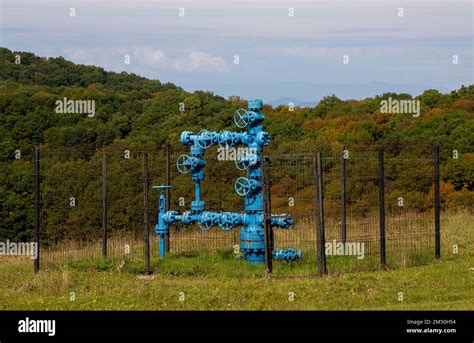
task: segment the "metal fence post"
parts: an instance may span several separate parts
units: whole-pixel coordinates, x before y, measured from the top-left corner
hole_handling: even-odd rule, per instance
[[[313,164],[315,169],[318,170],[314,170],[315,178],[315,187],[317,185],[317,201],[318,205],[315,210],[317,215],[319,213],[319,224],[317,227],[317,237],[318,235],[317,244],[318,270],[319,277],[327,274],[326,258],[325,251],[325,234],[324,211],[323,181],[323,175],[321,158],[321,154],[319,151],[315,156],[313,153]]]
[[[144,227],[145,231],[144,240],[145,247],[144,251],[145,255],[145,268],[146,274],[150,274],[150,244],[149,237],[150,233],[149,216],[148,193],[149,182],[148,179],[148,153],[145,151],[143,154],[143,183],[144,205]]]
[[[40,241],[41,229],[41,217],[40,219],[41,212],[40,189],[41,184],[40,165],[40,149],[37,145],[35,148],[35,210],[35,231],[36,251],[36,255],[34,261],[34,269],[35,273],[39,272],[40,268],[40,247],[41,239]]]
[[[166,180],[166,185],[169,186],[171,185],[171,147],[169,143],[167,143],[166,146],[166,176],[165,174]],[[167,187],[166,192],[166,211],[170,211],[171,197],[171,189]],[[165,242],[165,249],[166,253],[170,253],[170,232],[166,235]]]
[[[107,173],[107,154],[104,149],[102,156],[102,257],[107,257],[107,212],[108,208]]]
[[[382,268],[386,268],[386,248],[385,225],[385,190],[384,161],[384,152],[382,147],[379,147],[378,150],[379,178],[379,218],[380,240],[380,261]]]
[[[434,199],[435,233],[435,258],[439,260],[441,255],[440,230],[440,190],[439,167],[439,145],[436,145],[434,149]]]
[[[347,218],[346,211],[346,205],[347,207],[346,198],[346,162],[345,153],[346,149],[347,148],[343,147],[341,153],[341,238],[343,243],[345,244],[346,242],[346,216]]]
[[[271,226],[271,190],[269,172],[270,162],[268,157],[264,157],[262,160],[262,176],[264,191],[263,190],[264,206],[264,233],[265,255],[265,265],[267,274],[271,274],[272,270],[273,238],[273,234]]]

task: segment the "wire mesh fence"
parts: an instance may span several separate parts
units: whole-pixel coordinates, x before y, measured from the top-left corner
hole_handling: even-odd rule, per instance
[[[148,172],[150,180],[159,179],[162,174],[160,170],[166,164],[160,161],[163,155],[159,147],[115,145],[101,150],[93,146],[69,147],[42,147],[41,154],[41,257],[43,267],[47,268],[50,264],[54,264],[86,259],[96,259],[102,257],[111,257],[144,258],[144,188],[143,165],[143,157],[146,153],[154,164]]]
[[[33,261],[33,266],[37,260],[33,260],[36,254],[36,240],[34,228],[35,218],[35,149],[18,149],[13,150],[10,155],[3,154],[0,158],[0,264],[14,263],[19,261],[27,263]]]
[[[76,146],[74,147],[45,147],[41,149],[41,170],[40,205],[41,220],[40,241],[42,268],[48,268],[53,264],[67,260],[100,257],[101,234],[101,191],[102,187],[101,168],[101,156],[93,146]]]
[[[417,148],[412,150],[408,149],[399,150],[392,147],[353,147],[335,151],[323,158],[323,171],[326,194],[324,204],[326,209],[325,218],[326,243],[328,244],[327,259],[329,272],[337,272],[351,270],[370,270],[386,266],[391,267],[412,265],[421,263],[434,259],[434,214],[429,210],[434,208],[434,198],[432,189],[434,182],[433,171],[434,165],[433,152]]]
[[[285,155],[268,155],[269,162],[268,169],[269,178],[268,182],[271,195],[271,214],[288,214],[294,219],[294,224],[288,229],[273,229],[274,249],[286,249],[291,248],[297,251],[301,251],[303,258],[298,261],[277,262],[273,263],[273,273],[277,275],[309,275],[317,273],[317,247],[318,241],[317,237],[318,223],[317,190],[317,166],[314,154],[289,154]]]
[[[156,272],[179,275],[223,273],[230,272],[234,274],[240,271],[244,272],[245,268],[241,268],[242,262],[236,259],[239,255],[238,247],[239,241],[239,230],[224,231],[219,228],[214,228],[210,230],[204,230],[196,223],[187,226],[180,222],[169,227],[169,246],[165,260],[160,260],[158,256],[159,246],[159,241],[155,235],[151,240],[151,261]],[[205,179],[203,183],[201,196],[206,205],[206,211],[240,211],[243,205],[243,200],[233,192],[234,181],[239,175],[239,171],[235,169],[233,161],[220,155],[221,151],[216,148],[211,148],[206,151],[206,158]],[[189,174],[183,174],[178,171],[175,163],[181,155],[190,153],[185,146],[171,146],[168,161],[169,177],[171,188],[168,195],[170,209],[182,214],[190,211],[192,202],[195,196],[195,189]],[[152,227],[156,226],[158,219],[158,197],[150,202],[154,205],[151,223]],[[160,195],[155,190],[155,196]]]
[[[247,275],[261,274],[264,268],[248,264],[241,257],[239,249],[239,228],[227,231],[216,228],[204,231],[197,225],[172,224],[166,247],[166,259],[159,260],[159,240],[154,233],[159,211],[159,192],[151,186],[169,185],[167,209],[182,213],[190,209],[195,190],[189,176],[179,173],[174,163],[181,154],[188,154],[185,146],[154,146],[121,143],[102,148],[94,146],[41,146],[39,157],[39,200],[35,207],[31,191],[29,195],[33,204],[27,211],[29,217],[34,217],[34,209],[38,210],[40,221],[36,224],[39,235],[41,268],[46,269],[65,263],[81,263],[88,260],[115,260],[119,269],[121,260],[134,261],[138,270],[177,274],[189,273]],[[273,229],[273,249],[288,249],[301,250],[302,258],[291,262],[273,261],[273,275],[319,275],[323,264],[328,273],[338,273],[423,264],[433,260],[438,247],[436,213],[439,217],[439,169],[436,177],[436,156],[432,146],[419,145],[415,147],[350,147],[339,149],[326,149],[320,153],[320,164],[315,153],[268,155],[268,183],[272,214],[290,214],[295,223],[288,229]],[[244,199],[234,193],[234,181],[245,173],[235,168],[233,159],[223,148],[211,148],[206,151],[206,174],[202,189],[202,198],[206,203],[206,210],[243,212]],[[29,177],[24,180],[34,189],[34,153],[24,168]]]
[[[241,172],[234,167],[234,161],[221,155],[221,149],[214,147],[206,150],[206,159],[205,178],[202,189],[202,198],[206,204],[206,210],[219,212],[223,211],[240,212],[243,207],[243,200],[234,191],[234,182]],[[182,254],[186,255],[193,251],[195,257],[197,252],[208,252],[225,251],[229,253],[234,251],[234,247],[238,242],[238,230],[225,232],[217,228],[210,230],[201,230],[197,224],[185,226],[181,223],[171,228],[170,239],[170,253]],[[173,162],[171,168],[172,190],[171,188],[172,208],[180,212],[188,211],[194,198],[194,185],[190,180],[190,176],[179,172]],[[173,147],[171,155],[171,162],[176,161],[180,155],[189,153],[185,146]]]
[[[435,180],[435,155],[432,147],[425,145],[421,145],[414,147],[407,147],[403,150],[387,149],[385,156],[385,180],[387,215],[386,239],[388,263],[397,266],[407,266],[423,264],[433,260],[435,253],[435,218],[434,214],[435,202],[434,190]]]

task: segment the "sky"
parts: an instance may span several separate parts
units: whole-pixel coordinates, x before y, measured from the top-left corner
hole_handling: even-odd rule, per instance
[[[133,1],[103,0],[0,0],[0,46],[17,51],[28,51],[43,56],[62,56],[76,63],[101,66],[107,70],[132,72],[163,82],[171,82],[189,91],[207,90],[223,96],[238,95],[247,98],[262,98],[268,102],[284,102],[290,99],[301,101],[317,101],[325,95],[335,94],[341,98],[359,99],[391,91],[418,94],[427,89],[436,89],[445,92],[473,83],[474,37],[474,9],[472,1],[457,0],[431,1],[422,0],[408,1],[383,0],[375,1],[268,1],[178,1],[138,0]]]

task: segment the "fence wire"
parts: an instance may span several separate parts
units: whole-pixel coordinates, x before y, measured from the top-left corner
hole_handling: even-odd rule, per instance
[[[380,268],[382,253],[380,211],[382,205],[380,197],[380,156],[378,147],[351,147],[325,155],[323,159],[325,222],[326,243],[328,247],[327,255],[328,271],[334,273],[347,271],[370,270]],[[434,260],[434,216],[433,173],[434,163],[432,150],[416,148],[399,150],[392,147],[384,147],[383,152],[383,165],[384,173],[382,182],[384,191],[385,246],[386,266],[392,267],[415,265]]]
[[[217,227],[205,232],[197,225],[185,226],[181,224],[171,226],[166,259],[158,259],[159,241],[154,233],[158,215],[159,193],[153,186],[170,184],[169,209],[182,213],[189,210],[195,195],[190,175],[178,173],[175,163],[180,155],[189,153],[185,145],[159,146],[120,143],[103,148],[92,146],[41,146],[40,214],[41,268],[47,269],[66,263],[111,260],[119,270],[124,263],[132,264],[140,272],[145,271],[148,260],[152,271],[172,274],[262,275],[262,266],[249,265],[239,257],[239,228],[226,232]],[[318,245],[323,244],[328,272],[333,273],[380,269],[384,263],[388,268],[423,264],[432,261],[435,255],[434,159],[432,146],[417,145],[413,147],[392,146],[383,148],[383,179],[381,183],[380,148],[375,146],[326,149],[321,152],[322,194],[318,193],[318,167],[314,153],[269,155],[269,183],[271,194],[271,210],[273,214],[290,214],[295,221],[290,229],[273,228],[274,250],[291,248],[302,251],[302,260],[290,262],[273,261],[273,275],[318,275]],[[244,200],[234,192],[234,181],[246,173],[236,169],[232,160],[221,148],[206,149],[205,179],[202,184],[202,198],[206,203],[206,210],[243,212]],[[34,154],[25,154],[29,159],[16,162],[24,171],[18,183],[31,185],[25,196],[31,198],[32,206],[23,211],[32,225],[34,216]],[[385,240],[382,240],[381,217],[381,184],[383,186]],[[324,242],[318,235],[322,218],[324,226]],[[319,205],[320,194],[323,198],[324,217],[320,215]],[[34,236],[34,229],[26,232],[31,240]],[[385,250],[385,263],[380,260]]]
[[[317,229],[318,221],[316,172],[317,168],[314,154],[290,154],[286,155],[269,155],[269,183],[271,194],[271,208],[272,214],[290,214],[295,223],[288,229],[273,228],[274,242],[274,249],[288,249],[301,250],[303,258],[299,261],[273,261],[273,273],[277,275],[317,275]]]

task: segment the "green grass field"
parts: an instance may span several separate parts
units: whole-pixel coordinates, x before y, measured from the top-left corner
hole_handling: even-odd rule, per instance
[[[317,310],[355,309],[406,310],[449,310],[474,309],[474,243],[472,214],[465,211],[443,216],[442,230],[443,255],[440,261],[421,259],[423,265],[395,269],[333,274],[323,277],[298,277],[294,275],[310,275],[315,273],[314,262],[310,259],[298,264],[275,263],[275,276],[265,277],[261,266],[252,266],[234,259],[231,252],[222,251],[216,254],[178,254],[165,261],[152,261],[154,272],[152,276],[143,276],[143,262],[120,258],[108,260],[92,259],[76,260],[33,275],[31,260],[12,258],[0,260],[0,309],[67,310],[113,310],[138,309],[153,310]],[[452,244],[457,244],[460,250],[456,255],[452,253]],[[338,267],[334,261],[328,261],[329,269]]]

